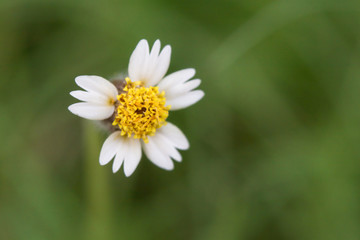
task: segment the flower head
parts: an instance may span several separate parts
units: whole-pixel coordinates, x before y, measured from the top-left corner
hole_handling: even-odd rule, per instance
[[[76,90],[69,94],[83,102],[73,104],[69,106],[69,110],[74,114],[90,120],[100,120],[109,124],[112,133],[105,141],[100,153],[100,165],[108,164],[114,157],[113,166],[113,173],[117,172],[123,163],[125,176],[130,176],[139,164],[141,157],[141,147],[149,160],[163,169],[172,170],[174,166],[172,159],[179,162],[183,159],[177,149],[184,150],[189,149],[189,144],[184,134],[174,125],[166,121],[170,111],[186,108],[200,100],[204,95],[202,90],[194,90],[202,81],[198,79],[192,79],[195,74],[195,69],[187,69],[181,70],[164,77],[168,69],[170,63],[171,47],[167,44],[160,53],[160,41],[156,40],[150,52],[147,40],[141,40],[136,47],[131,56],[128,68],[128,76],[124,79],[116,79],[112,82],[98,76],[80,76],[75,79],[76,84],[86,91]]]

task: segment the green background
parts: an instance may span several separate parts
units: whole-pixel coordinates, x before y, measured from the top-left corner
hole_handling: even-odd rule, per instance
[[[0,239],[287,239],[360,239],[360,2],[348,0],[279,0],[216,1],[212,0],[169,0],[102,1],[0,0]],[[197,104],[187,109],[170,113],[169,120],[179,126],[190,140],[190,150],[182,152],[184,162],[175,164],[175,170],[168,172],[156,167],[144,157],[134,174],[127,179],[121,170],[113,175],[111,164],[101,167],[98,162],[99,150],[106,136],[89,122],[71,114],[66,108],[76,101],[68,93],[78,88],[73,80],[77,75],[92,74],[107,77],[126,71],[130,55],[137,43],[143,37],[152,44],[157,39],[172,46],[172,60],[168,73],[193,66],[197,71],[196,77],[202,79],[201,87],[206,96]]]

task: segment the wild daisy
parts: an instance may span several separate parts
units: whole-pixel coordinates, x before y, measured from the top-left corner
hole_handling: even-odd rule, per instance
[[[141,40],[136,47],[131,56],[128,68],[128,76],[124,79],[116,79],[111,82],[99,76],[78,76],[75,80],[76,84],[85,90],[78,90],[70,92],[72,96],[83,102],[72,104],[68,109],[74,114],[90,120],[99,120],[109,125],[112,133],[105,141],[102,147],[99,159],[102,166],[114,159],[112,169],[114,173],[118,171],[123,163],[125,176],[130,176],[139,164],[143,150],[148,159],[159,167],[171,171],[174,167],[173,160],[180,162],[182,158],[177,149],[184,150],[189,149],[189,142],[180,129],[174,125],[166,121],[170,111],[185,108],[199,101],[204,95],[203,91],[194,89],[200,85],[201,80],[193,78],[195,74],[195,70],[191,68],[178,71],[164,77],[170,64],[171,48],[168,44],[160,51],[160,41],[156,40],[151,50],[146,40]]]

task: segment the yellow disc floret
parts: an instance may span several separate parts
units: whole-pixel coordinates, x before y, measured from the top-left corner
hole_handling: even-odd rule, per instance
[[[115,118],[112,124],[119,127],[121,130],[121,135],[136,138],[142,138],[146,144],[148,140],[147,136],[153,136],[158,128],[166,124],[165,120],[167,119],[170,106],[165,106],[166,100],[164,96],[164,92],[159,93],[158,87],[144,87],[143,82],[133,82],[128,78],[126,78],[126,85],[123,90],[124,92],[117,96],[118,104],[115,114]]]

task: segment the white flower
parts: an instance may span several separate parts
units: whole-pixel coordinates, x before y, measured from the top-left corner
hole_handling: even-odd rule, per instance
[[[73,104],[69,106],[69,110],[74,114],[87,119],[108,121],[112,123],[112,133],[105,141],[100,153],[100,165],[108,164],[114,157],[113,166],[113,173],[117,172],[124,162],[124,172],[126,176],[130,176],[139,164],[141,157],[141,147],[149,160],[161,168],[171,171],[174,167],[173,160],[180,162],[182,158],[177,149],[184,150],[189,149],[189,142],[181,130],[174,125],[166,121],[169,111],[185,108],[197,102],[204,96],[204,92],[200,90],[194,90],[202,81],[198,79],[192,79],[196,72],[192,68],[181,70],[164,77],[168,69],[170,63],[171,47],[167,44],[160,53],[160,40],[155,41],[150,53],[147,40],[141,40],[136,47],[131,56],[128,68],[128,77],[117,84],[98,76],[80,76],[75,79],[76,84],[85,90],[73,91],[69,94],[83,102]]]

